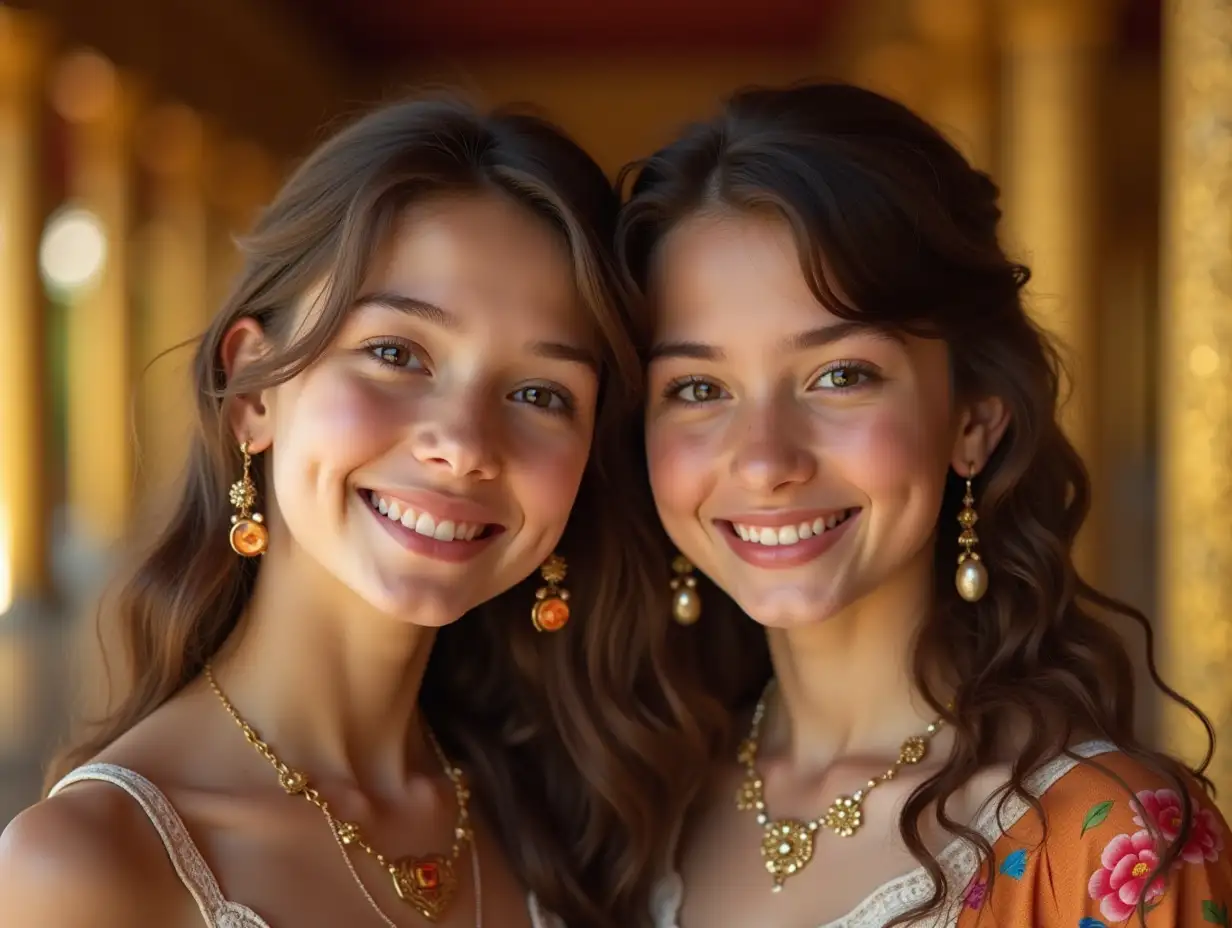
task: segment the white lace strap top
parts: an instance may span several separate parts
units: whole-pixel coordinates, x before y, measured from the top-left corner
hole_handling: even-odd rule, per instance
[[[85,781],[106,782],[125,791],[137,802],[159,834],[168,856],[181,881],[193,897],[208,928],[269,928],[268,924],[249,908],[225,899],[215,878],[189,834],[185,825],[164,794],[147,779],[130,769],[108,764],[90,764],[70,772],[50,790],[51,796],[73,784]]]
[[[181,881],[194,898],[203,917],[206,928],[270,928],[267,922],[246,906],[225,899],[216,879],[189,834],[185,825],[165,795],[145,777],[127,768],[109,764],[89,764],[70,772],[50,790],[49,797],[75,783],[86,781],[106,782],[123,790],[135,800],[154,826]],[[555,916],[543,909],[533,893],[528,895],[527,908],[532,928],[567,928]]]

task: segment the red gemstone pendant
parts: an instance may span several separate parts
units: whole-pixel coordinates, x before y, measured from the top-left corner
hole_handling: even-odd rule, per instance
[[[408,857],[399,859],[390,866],[390,872],[396,892],[401,900],[411,905],[428,921],[436,922],[445,914],[456,893],[456,879],[451,861],[439,855],[428,855],[421,857]]]

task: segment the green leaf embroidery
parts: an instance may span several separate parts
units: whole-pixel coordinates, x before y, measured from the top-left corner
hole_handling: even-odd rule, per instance
[[[1209,923],[1227,928],[1229,925],[1229,909],[1226,903],[1221,904],[1217,903],[1213,900],[1205,900],[1202,904],[1203,914],[1204,920]]]
[[[1104,822],[1108,816],[1113,806],[1113,801],[1105,801],[1091,807],[1086,814],[1083,821],[1082,834]]]

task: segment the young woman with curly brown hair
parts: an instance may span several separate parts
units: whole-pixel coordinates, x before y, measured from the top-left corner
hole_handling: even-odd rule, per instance
[[[1090,480],[1058,421],[1058,365],[1053,346],[1023,308],[1028,269],[1009,260],[998,243],[998,190],[937,132],[903,107],[872,93],[836,84],[738,93],[714,120],[695,127],[638,166],[618,234],[618,252],[655,313],[645,422],[649,474],[662,523],[678,549],[717,589],[679,562],[676,604],[728,723],[724,752],[681,827],[680,876],[663,883],[656,913],[659,928],[879,928],[891,924],[1095,927],[1144,917],[1149,926],[1228,924],[1232,877],[1226,826],[1205,793],[1200,773],[1141,744],[1134,733],[1131,661],[1108,619],[1147,620],[1084,582],[1074,568],[1071,547],[1089,506]]]

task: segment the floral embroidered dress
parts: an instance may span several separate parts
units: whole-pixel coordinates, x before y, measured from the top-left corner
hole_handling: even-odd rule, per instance
[[[982,861],[970,843],[956,840],[941,851],[938,859],[949,881],[950,896],[938,915],[912,923],[912,928],[1109,928],[1141,926],[1136,907],[1145,898],[1147,928],[1232,928],[1232,839],[1226,822],[1196,784],[1190,786],[1192,826],[1180,857],[1162,878],[1146,882],[1160,858],[1152,830],[1165,839],[1175,839],[1181,828],[1181,799],[1165,782],[1105,742],[1087,742],[1072,750],[1083,762],[1067,756],[1053,759],[1026,779],[1026,791],[1039,800],[1048,824],[1046,841],[1039,817],[1023,799],[1010,798],[999,811],[993,803],[972,824],[993,846],[992,861]],[[848,913],[817,928],[880,928],[930,899],[934,886],[927,872],[920,868],[886,882]],[[652,905],[654,928],[680,928],[679,915],[686,889],[677,874],[661,882]]]
[[[1162,849],[1155,834],[1169,841],[1177,838],[1182,826],[1181,797],[1162,780],[1119,752],[1108,752],[1090,758],[1109,773],[1082,764],[1072,767],[1038,795],[1049,825],[1045,841],[1039,817],[1028,811],[1007,827],[993,845],[995,876],[992,893],[988,894],[988,862],[965,888],[956,928],[994,928],[1016,926],[1054,928],[1110,928],[1121,925],[1139,926],[1138,903],[1146,901],[1146,928],[1232,928],[1232,835],[1210,799],[1196,784],[1190,787],[1192,826],[1179,858],[1162,877],[1147,881],[1157,867]]]

